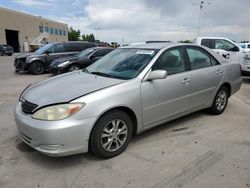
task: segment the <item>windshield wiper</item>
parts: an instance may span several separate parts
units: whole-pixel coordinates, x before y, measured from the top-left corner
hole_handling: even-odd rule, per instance
[[[106,77],[114,77],[110,75],[102,72],[91,72],[89,73],[93,74]]]

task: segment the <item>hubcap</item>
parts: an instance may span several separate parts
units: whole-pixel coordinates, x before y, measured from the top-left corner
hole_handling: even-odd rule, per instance
[[[224,109],[226,105],[227,97],[227,95],[225,91],[223,90],[222,90],[217,94],[216,101],[216,108],[220,111]]]
[[[36,69],[38,73],[42,72],[42,65],[38,64],[36,68]]]
[[[117,150],[123,146],[127,138],[128,132],[127,126],[125,122],[119,119],[115,119],[115,120],[110,121],[104,128],[101,135],[101,143],[103,148],[107,151],[112,152]]]

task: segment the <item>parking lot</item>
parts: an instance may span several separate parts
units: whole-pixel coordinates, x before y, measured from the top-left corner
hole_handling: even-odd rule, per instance
[[[13,61],[16,54],[11,57],[5,56],[0,58],[0,179],[0,188],[22,187],[29,188],[39,187],[50,188],[58,187],[62,188],[95,187],[138,187],[171,187],[206,188],[215,187],[236,188],[250,187],[250,78],[243,78],[242,86],[240,91],[230,98],[227,108],[223,114],[218,116],[212,116],[203,111],[195,113],[150,130],[133,138],[125,152],[114,158],[106,160],[98,158],[91,154],[81,154],[67,157],[55,158],[45,156],[29,147],[20,141],[17,135],[13,112],[19,96],[22,91],[28,84],[37,82],[48,78],[52,75],[47,74],[36,76],[24,73],[15,74],[14,70]]]

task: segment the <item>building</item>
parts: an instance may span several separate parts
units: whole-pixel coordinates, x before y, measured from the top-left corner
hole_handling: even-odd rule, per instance
[[[40,46],[46,43],[59,41],[60,42],[68,40],[68,28],[67,24],[62,23],[46,19],[39,16],[35,16],[28,14],[0,7],[0,44],[8,44],[13,47],[15,52],[23,52],[32,51],[36,49]]]

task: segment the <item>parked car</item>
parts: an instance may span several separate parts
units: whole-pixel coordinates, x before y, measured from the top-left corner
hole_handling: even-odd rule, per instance
[[[40,48],[33,53],[28,53],[17,56],[15,59],[14,65],[16,69],[16,72],[23,71],[28,71],[36,75],[43,74],[48,68],[50,64],[53,60],[57,58],[75,55],[77,53],[83,50],[88,48],[98,46],[94,43],[85,42],[73,41],[75,42],[70,41],[72,42],[59,42],[46,44],[46,45]]]
[[[14,53],[13,49],[10,45],[0,44],[0,54],[1,56],[6,55],[10,56]]]
[[[62,156],[86,152],[90,150],[97,155],[106,158],[114,157],[124,151],[130,141],[132,134],[138,134],[148,129],[193,112],[208,108],[211,114],[217,115],[223,113],[228,103],[228,98],[240,89],[241,84],[240,65],[230,63],[208,48],[195,45],[162,43],[122,47],[111,52],[82,71],[76,71],[53,77],[45,81],[30,86],[23,91],[15,110],[15,118],[19,135],[24,142],[35,149],[47,155],[54,156]]]
[[[245,58],[250,58],[250,43],[238,43],[239,47],[240,45],[243,50],[243,53],[245,53]]]
[[[73,56],[56,59],[50,64],[49,71],[53,74],[58,74],[81,69],[85,68],[105,55],[114,50],[114,48],[106,47],[92,47],[94,48],[89,48],[84,50]]]
[[[202,45],[214,50],[216,52],[222,56],[227,59],[232,63],[237,63],[241,64],[241,74],[244,75],[250,75],[250,60],[247,59],[246,54],[242,48],[233,41],[229,39],[222,37],[198,37],[194,42],[195,44]]]

